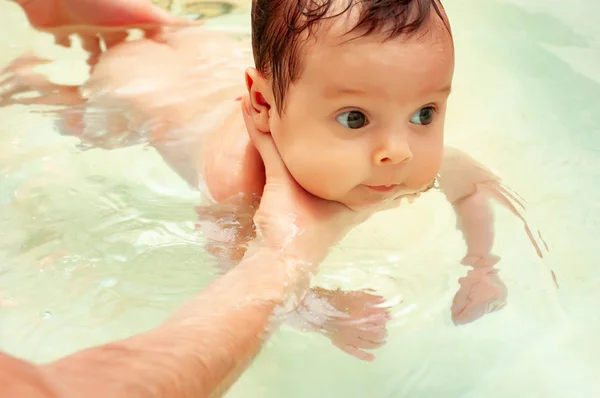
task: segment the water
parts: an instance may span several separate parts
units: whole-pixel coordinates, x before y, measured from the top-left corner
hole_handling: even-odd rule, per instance
[[[331,256],[317,280],[322,286],[375,289],[395,303],[387,345],[376,351],[377,362],[364,364],[340,352],[323,336],[301,333],[287,326],[274,336],[245,375],[231,390],[228,397],[459,397],[473,398],[597,396],[600,392],[600,344],[596,341],[600,328],[600,275],[593,246],[600,231],[599,198],[600,156],[600,31],[596,19],[600,5],[584,0],[573,2],[524,0],[484,1],[465,0],[446,5],[453,25],[457,51],[457,71],[447,125],[447,142],[465,149],[494,169],[529,202],[530,216],[544,233],[552,251],[542,263],[526,242],[521,224],[499,208],[496,252],[502,253],[501,274],[509,290],[508,307],[465,327],[453,327],[449,317],[450,302],[466,269],[458,264],[465,248],[455,228],[453,212],[438,194],[427,195],[414,206],[382,214],[355,230]],[[57,135],[48,117],[16,106],[0,110],[0,349],[34,361],[48,361],[87,346],[122,337],[150,328],[214,278],[213,260],[204,251],[202,239],[194,229],[199,194],[189,189],[150,148],[136,147],[110,151],[76,149],[77,140]],[[30,47],[59,53],[67,74],[76,75],[80,72],[71,52],[51,50],[48,38],[33,34],[13,5],[2,2],[0,12],[5,32],[0,38],[1,65]],[[217,28],[248,31],[247,6],[210,23]],[[548,270],[554,269],[561,287],[556,291]]]

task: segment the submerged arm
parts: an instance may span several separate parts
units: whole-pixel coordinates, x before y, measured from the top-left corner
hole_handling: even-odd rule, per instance
[[[440,185],[443,192],[455,210],[457,217],[457,226],[463,234],[467,248],[467,253],[461,264],[473,267],[466,276],[459,279],[460,288],[454,298],[451,310],[453,320],[456,325],[471,322],[487,313],[500,309],[506,304],[507,288],[498,276],[498,272],[494,267],[501,258],[492,253],[494,242],[494,214],[490,201],[495,200],[523,222],[526,233],[540,259],[543,255],[542,248],[548,250],[538,232],[539,244],[522,212],[524,211],[523,201],[518,195],[507,188],[496,175],[463,152],[453,148],[446,148],[445,154],[440,173]]]
[[[490,201],[495,200],[523,222],[526,233],[538,256],[543,258],[543,250],[547,248],[540,234],[536,238],[523,214],[524,208],[523,199],[503,184],[500,178],[465,153],[454,148],[447,147],[440,172],[440,185],[443,192],[453,206],[457,216],[457,226],[463,234],[467,247],[467,255],[463,261],[465,265],[493,267],[500,258],[491,254],[494,242],[494,214]]]
[[[183,398],[217,396],[223,393],[245,368],[261,347],[274,310],[289,297],[289,287],[306,287],[307,274],[323,259],[326,249],[319,243],[310,256],[295,253],[307,253],[301,249],[285,253],[261,250],[247,256],[237,267],[215,282],[182,307],[162,325],[151,331],[120,341],[82,351],[47,365],[35,366],[0,353],[0,381],[6,398],[30,397],[35,398],[107,397],[118,398]]]

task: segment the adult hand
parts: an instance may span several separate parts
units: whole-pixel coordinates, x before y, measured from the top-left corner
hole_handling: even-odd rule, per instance
[[[192,22],[176,17],[147,0],[13,0],[23,9],[30,23],[35,29],[52,34],[55,38],[57,44],[70,47],[70,36],[77,33],[81,38],[83,48],[91,53],[91,59],[95,60],[101,51],[101,39],[107,48],[124,41],[127,37],[126,28],[138,27],[146,32],[152,31],[161,26],[170,25],[186,25]]]
[[[263,192],[260,205],[254,217],[258,238],[263,239],[266,246],[285,250],[290,247],[300,250],[315,251],[315,263],[320,262],[330,247],[342,239],[352,227],[364,221],[377,209],[371,208],[354,211],[342,204],[316,197],[305,190],[294,180],[284,163],[269,132],[259,131],[254,124],[248,109],[248,100],[247,96],[242,99],[242,109],[246,126],[251,140],[261,156],[265,166],[266,183]],[[304,242],[305,236],[310,238]]]
[[[328,337],[334,345],[343,351],[359,359],[369,361],[375,360],[375,356],[366,350],[371,350],[384,346],[387,335],[386,325],[391,318],[388,306],[384,305],[385,299],[369,289],[354,291],[331,290],[315,287],[305,297],[303,301],[294,314],[300,318],[294,322],[302,321],[303,330],[314,330]]]

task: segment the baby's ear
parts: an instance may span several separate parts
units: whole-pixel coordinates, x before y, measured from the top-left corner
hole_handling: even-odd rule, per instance
[[[269,82],[254,68],[248,68],[245,73],[246,84],[248,92],[248,100],[247,107],[257,129],[262,132],[270,132],[270,126],[269,122],[271,106],[274,103],[272,91]]]

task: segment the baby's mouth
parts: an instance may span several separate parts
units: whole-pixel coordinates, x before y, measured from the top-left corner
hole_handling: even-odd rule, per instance
[[[368,188],[371,190],[378,192],[384,192],[382,193],[394,191],[399,188],[400,184],[393,184],[391,185],[384,185],[374,186],[366,185],[364,186]]]

